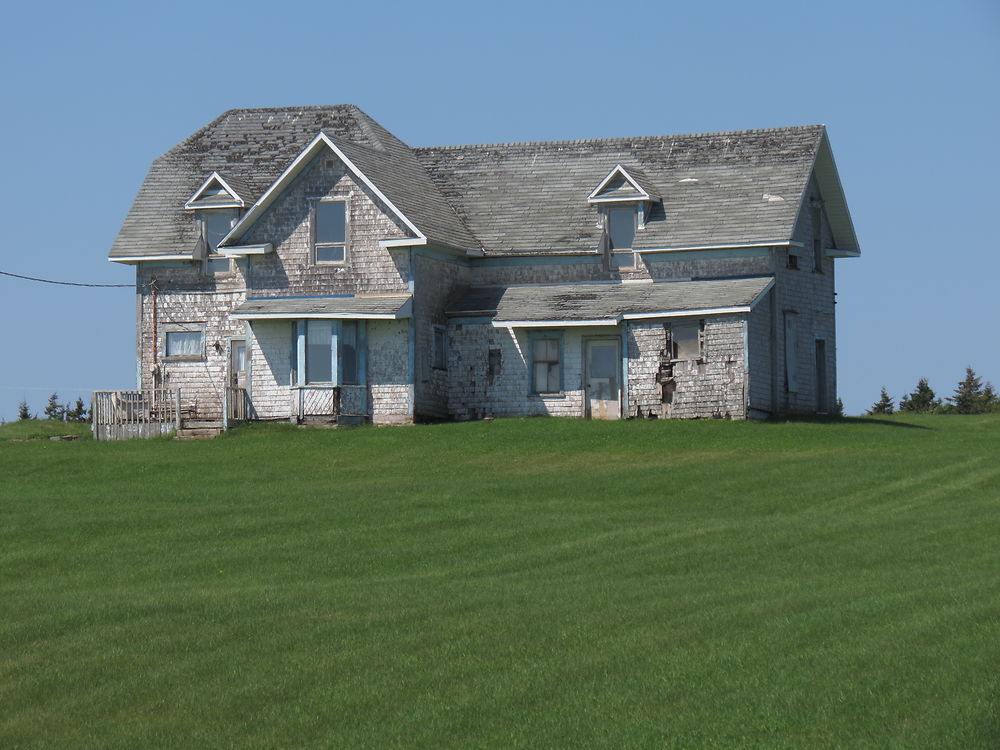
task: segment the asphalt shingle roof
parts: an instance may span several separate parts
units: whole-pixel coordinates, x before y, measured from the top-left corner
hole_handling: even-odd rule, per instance
[[[618,163],[663,201],[654,204],[645,227],[636,233],[635,247],[645,249],[775,242],[790,240],[808,178],[825,133],[822,125],[713,134],[416,148],[409,148],[352,104],[324,107],[230,110],[154,161],[110,252],[111,258],[193,253],[199,240],[197,223],[183,205],[214,170],[249,204],[256,202],[320,132],[328,136],[432,243],[493,254],[598,250],[601,237],[597,207],[587,203],[587,197]]]
[[[606,321],[619,320],[624,316],[637,316],[750,307],[769,286],[774,277],[761,276],[741,278],[641,283],[617,283],[613,282],[578,284],[476,287],[465,292],[448,305],[447,314],[451,316],[489,316],[496,323],[513,322]]]
[[[596,208],[585,199],[616,163],[636,170],[663,202],[655,206],[645,228],[636,234],[635,247],[642,249],[738,244],[790,240],[800,204],[824,130],[823,125],[711,134],[427,148],[413,150],[487,252],[500,254],[597,249],[601,235]]]

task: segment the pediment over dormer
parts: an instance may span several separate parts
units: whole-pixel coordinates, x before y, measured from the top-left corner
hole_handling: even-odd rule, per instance
[[[185,204],[185,209],[193,210],[202,209],[241,208],[246,207],[246,202],[237,189],[232,180],[227,181],[217,171],[213,173],[206,179]]]
[[[639,201],[650,203],[658,201],[659,197],[655,189],[642,171],[634,167],[627,168],[618,163],[588,196],[588,203],[632,202]]]

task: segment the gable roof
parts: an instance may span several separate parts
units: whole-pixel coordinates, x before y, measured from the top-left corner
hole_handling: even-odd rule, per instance
[[[231,207],[244,207],[246,203],[236,190],[214,170],[212,173],[185,204],[185,209]],[[212,195],[208,194],[208,189],[216,184],[222,192]],[[244,187],[245,192],[248,189]]]
[[[659,199],[656,190],[643,172],[634,167],[627,169],[618,163],[591,193],[588,197],[588,202],[613,202],[629,200],[638,200],[653,201]]]
[[[634,239],[636,249],[655,249],[786,243],[791,240],[800,204],[818,153],[829,148],[823,125],[689,135],[414,148],[415,154],[489,254],[527,254],[537,252],[575,252],[598,248],[602,231],[595,209],[586,198],[615,165],[623,165],[634,176],[641,173],[645,189],[661,198]],[[825,197],[828,202],[843,201],[843,194]]]
[[[154,161],[110,251],[111,260],[193,257],[200,239],[198,226],[184,206],[215,174],[251,209],[223,244],[235,244],[317,149],[332,148],[376,195],[385,201],[415,238],[435,244],[486,255],[597,252],[603,231],[590,198],[614,176],[620,193],[656,199],[635,239],[636,250],[789,243],[814,166],[840,253],[858,254],[857,242],[823,125],[708,134],[552,142],[410,148],[352,104],[326,107],[243,109],[228,111]]]

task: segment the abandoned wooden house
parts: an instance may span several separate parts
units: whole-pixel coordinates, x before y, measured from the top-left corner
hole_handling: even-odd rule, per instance
[[[829,413],[836,403],[835,258],[859,256],[859,247],[823,125],[709,134],[418,148],[405,145],[354,105],[324,107],[248,109],[227,112],[154,161],[110,253],[110,261],[136,265],[138,386],[141,392],[172,388],[185,418],[362,421],[385,423],[545,414],[610,419],[631,417],[754,418],[778,413]]]

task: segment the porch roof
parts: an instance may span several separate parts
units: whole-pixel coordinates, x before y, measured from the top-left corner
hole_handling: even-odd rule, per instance
[[[351,296],[250,298],[233,311],[232,317],[243,320],[324,318],[329,319],[397,319],[408,318],[411,314],[410,295],[372,296]]]
[[[637,319],[749,312],[773,283],[771,275],[739,278],[658,282],[617,282],[472,288],[451,303],[447,312],[451,317],[489,317],[496,326],[510,327],[552,325],[616,325],[626,319]]]

